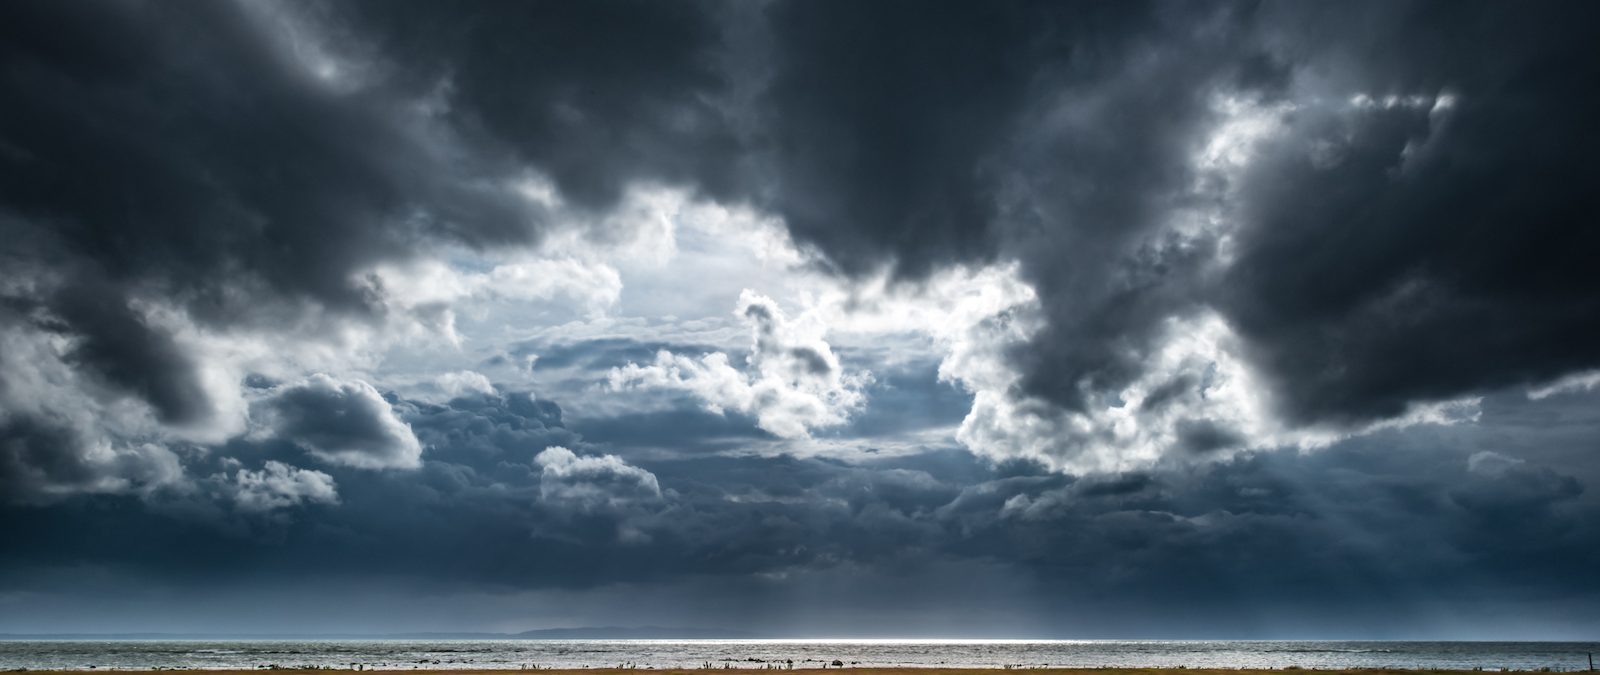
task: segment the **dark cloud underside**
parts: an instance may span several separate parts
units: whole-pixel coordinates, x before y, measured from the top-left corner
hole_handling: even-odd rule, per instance
[[[1247,627],[1252,610],[1318,608],[1345,618],[1451,602],[1518,612],[1599,598],[1595,393],[1571,390],[1533,399],[1525,391],[1600,368],[1600,200],[1592,158],[1600,157],[1600,5],[1584,2],[935,2],[805,0],[764,2],[161,2],[0,2],[0,538],[0,593],[35,592],[94,606],[57,577],[69,569],[163,589],[237,589],[364,579],[381,588],[444,594],[693,588],[703,607],[813,592],[846,603],[913,606],[888,579],[983,578],[1051,625],[1077,625],[1095,607],[1138,618],[1177,605],[1215,607]],[[754,288],[711,318],[607,316],[496,334],[488,347],[455,336],[449,283],[405,264],[434,262],[465,277],[561,236],[563,264],[511,279],[543,299],[595,250],[627,243],[670,250],[618,207],[648,188],[771,218],[809,256],[805,272],[858,291],[882,273],[895,291],[935,293],[945,272],[1009,269],[1036,295],[964,332],[940,324],[923,336],[949,359],[812,336],[811,320]],[[1466,424],[1374,430],[1424,406],[1482,396],[1481,417]],[[1072,452],[1150,430],[1161,447],[1082,469]],[[379,346],[408,339],[403,318],[451,335],[451,348],[387,361]],[[607,278],[614,286],[681,274],[691,285],[721,283],[717,262]],[[1265,411],[1240,423],[1240,403],[1218,393],[1236,365]],[[457,357],[488,372],[516,372],[516,385],[433,365]],[[1316,452],[1272,452],[1311,431],[1329,434]],[[676,387],[654,398],[617,374]],[[990,448],[962,433],[974,426],[1011,445]],[[1167,356],[1188,343],[1206,343],[1176,366]],[[510,325],[487,309],[473,327]]]

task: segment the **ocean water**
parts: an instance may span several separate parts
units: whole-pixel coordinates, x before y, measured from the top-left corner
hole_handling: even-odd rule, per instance
[[[1521,642],[1196,641],[794,640],[132,640],[122,641],[20,640],[0,642],[0,669],[128,669],[181,668],[214,669],[314,666],[344,668],[451,668],[614,667],[626,664],[641,668],[724,666],[760,668],[772,664],[817,669],[836,660],[855,666],[1044,667],[1159,666],[1273,668],[1462,668],[1575,671],[1588,668],[1587,652],[1600,652],[1600,643]]]

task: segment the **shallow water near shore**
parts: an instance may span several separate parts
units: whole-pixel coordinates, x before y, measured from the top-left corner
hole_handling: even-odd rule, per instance
[[[1600,643],[1542,642],[1177,641],[721,640],[30,640],[0,641],[0,669],[146,669],[165,668],[248,669],[274,666],[395,669],[636,667],[640,668],[763,667],[774,665],[818,668],[837,660],[853,666],[1002,667],[1139,667],[1348,669],[1353,668],[1499,669],[1576,671],[1587,669],[1589,652],[1600,652]]]

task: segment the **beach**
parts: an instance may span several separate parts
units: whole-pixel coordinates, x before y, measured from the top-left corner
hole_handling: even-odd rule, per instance
[[[950,675],[1008,670],[1059,673],[1166,675],[1172,673],[1320,671],[1374,673],[1388,672],[1581,671],[1589,668],[1589,654],[1600,652],[1600,644],[1588,642],[1217,641],[939,640],[654,640],[650,639],[584,640],[324,640],[258,639],[250,640],[0,640],[0,671],[89,673],[110,670],[197,670],[209,673],[294,672],[321,670],[466,673],[520,671],[604,673],[626,670],[669,672],[721,671],[725,674],[793,669],[814,670],[846,667],[856,673]]]
[[[917,667],[880,668],[874,667],[815,667],[797,670],[847,670],[853,675],[997,675],[1025,669],[1032,675],[1282,675],[1285,671],[1314,670],[1320,675],[1481,675],[1484,669],[1464,670],[1387,668],[1363,669],[1307,669],[1291,667],[1284,669],[1229,669],[1223,668],[1201,669],[1177,668],[939,668]],[[769,675],[776,669],[764,668],[718,668],[703,669],[591,668],[557,669],[406,669],[364,670],[359,672],[382,675],[504,675],[508,672],[529,672],[536,670],[544,675],[633,675],[642,669],[668,675]],[[231,670],[204,670],[205,675],[246,675],[267,672],[277,675],[319,675],[330,670],[325,668],[290,669],[259,668]],[[90,669],[86,670],[13,670],[19,675],[95,675],[109,671],[122,673],[122,669]],[[1499,672],[1552,672],[1547,670]]]

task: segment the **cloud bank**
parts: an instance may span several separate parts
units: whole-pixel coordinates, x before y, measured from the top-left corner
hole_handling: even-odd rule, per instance
[[[1324,606],[1341,626],[1412,612],[1444,623],[1464,606],[1566,616],[1593,627],[1595,589],[1594,404],[1600,325],[1591,157],[1600,155],[1596,9],[1589,4],[1359,1],[1333,6],[1217,2],[590,2],[584,3],[222,2],[196,7],[94,1],[0,6],[0,397],[0,601],[27,592],[90,608],[61,570],[92,570],[105,584],[184,590],[368,579],[465,597],[494,588],[595,598],[642,588],[678,607],[707,587],[707,603],[826,596],[858,610],[881,601],[918,617],[916,599],[884,579],[966,580],[1055,627],[1087,626],[1037,596],[1134,624],[1173,600],[1239,605],[1228,626]]]

